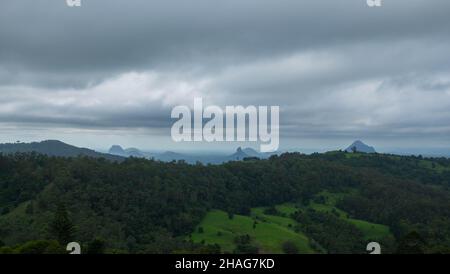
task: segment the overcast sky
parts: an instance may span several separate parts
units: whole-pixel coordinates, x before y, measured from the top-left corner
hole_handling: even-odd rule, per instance
[[[0,5],[0,142],[57,139],[80,146],[105,149],[113,144],[158,150],[223,149],[225,145],[173,144],[170,137],[170,112],[173,106],[180,104],[192,105],[194,96],[204,97],[205,104],[224,105],[280,105],[281,149],[322,148],[343,148],[356,139],[361,139],[381,150],[398,147],[450,147],[450,0],[383,0],[383,7],[369,8],[363,0],[82,0],[82,7],[68,8],[64,0],[1,0]],[[229,144],[228,149],[239,144]]]

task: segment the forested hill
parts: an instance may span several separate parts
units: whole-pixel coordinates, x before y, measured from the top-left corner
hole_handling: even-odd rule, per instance
[[[418,242],[416,252],[450,252],[450,159],[425,159],[421,157],[404,157],[389,155],[333,152],[324,154],[303,155],[295,153],[274,156],[266,160],[252,160],[215,165],[189,165],[182,162],[166,163],[144,159],[130,158],[118,163],[99,158],[80,157],[72,158],[51,157],[38,154],[17,154],[0,156],[0,244],[0,252],[49,252],[61,249],[67,241],[74,240],[89,246],[93,253],[96,246],[103,246],[102,251],[127,253],[224,252],[219,245],[211,246],[204,242],[196,242],[190,237],[209,212],[227,212],[231,219],[234,215],[251,217],[256,207],[270,208],[287,203],[295,205],[295,211],[283,216],[296,221],[291,230],[306,236],[313,253],[364,253],[365,242],[372,239],[370,235],[366,237],[360,222],[387,227],[393,238],[376,240],[386,241],[386,252],[401,252],[405,240],[412,237]],[[327,206],[333,209],[329,212],[321,210]],[[325,199],[333,197],[333,204]],[[336,226],[341,229],[336,236]],[[268,210],[267,214],[279,214]],[[261,220],[255,220],[254,228]]]
[[[90,149],[73,146],[57,140],[44,140],[46,141],[27,143],[18,142],[16,143],[6,143],[0,144],[0,153],[6,154],[23,153],[29,153],[34,152],[47,155],[49,156],[68,157],[85,156],[97,158],[103,158],[114,161],[121,161],[125,158],[120,156],[105,153],[101,153]]]

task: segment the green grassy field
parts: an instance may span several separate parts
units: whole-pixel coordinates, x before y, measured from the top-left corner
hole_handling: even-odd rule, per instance
[[[420,160],[419,163],[420,166],[434,171],[440,173],[442,173],[450,170],[450,168],[440,165],[439,163],[433,162],[429,160]]]
[[[27,206],[31,203],[28,201],[22,203],[8,213],[0,216],[0,227],[10,227],[13,232],[15,233],[11,233],[11,236],[7,238],[3,238],[2,240],[7,246],[14,242],[21,242],[29,240],[38,238],[39,232],[45,231],[46,227],[46,222],[48,219],[44,218],[37,220],[31,215],[26,213]],[[38,229],[32,232],[34,233],[32,234],[25,229],[32,224]]]
[[[261,208],[252,209],[252,216],[234,215],[233,219],[229,219],[228,214],[219,210],[213,210],[209,212],[191,236],[192,242],[200,242],[204,241],[207,245],[216,243],[220,245],[223,252],[233,252],[236,246],[234,240],[236,236],[248,234],[259,248],[261,253],[283,253],[282,248],[282,243],[288,240],[294,242],[300,253],[314,253],[309,244],[308,238],[303,233],[296,233],[293,229],[289,227],[289,224],[294,225],[295,221],[289,218],[274,216],[264,215]],[[198,232],[199,227],[203,227],[203,233]],[[255,221],[255,219],[257,223],[254,229],[253,225]]]
[[[264,213],[265,207],[252,208],[250,216],[235,215],[231,220],[227,213],[219,210],[212,210],[206,216],[191,235],[191,241],[198,243],[203,242],[206,244],[219,244],[223,252],[232,252],[236,247],[234,240],[237,236],[249,234],[252,240],[259,248],[261,253],[283,253],[282,248],[282,244],[286,241],[291,241],[295,243],[300,253],[314,253],[314,250],[310,247],[308,237],[300,232],[295,232],[293,228],[297,227],[297,222],[289,217],[291,214],[300,209],[311,208],[318,211],[326,212],[338,214],[340,218],[353,224],[363,233],[365,240],[379,240],[388,237],[393,237],[388,227],[384,225],[367,222],[367,221],[350,218],[346,212],[336,208],[336,203],[346,195],[345,193],[340,193],[320,192],[317,197],[322,196],[324,201],[320,202],[310,202],[308,206],[297,205],[293,203],[287,203],[275,206],[280,216],[270,215]],[[204,232],[199,232],[200,226]],[[257,223],[254,228],[255,220]]]
[[[347,213],[339,209],[335,206],[338,200],[343,198],[346,195],[342,193],[332,193],[324,191],[316,195],[325,197],[325,203],[319,203],[311,202],[308,206],[313,209],[318,211],[327,212],[337,212],[340,218],[345,220],[353,224],[363,233],[366,240],[370,240],[383,239],[381,238],[392,236],[389,227],[384,225],[368,222],[367,221],[350,218]]]

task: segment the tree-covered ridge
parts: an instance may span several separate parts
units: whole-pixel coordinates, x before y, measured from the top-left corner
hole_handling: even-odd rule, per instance
[[[265,160],[253,160],[215,165],[189,165],[182,162],[165,163],[151,160],[131,158],[121,162],[113,162],[103,159],[83,157],[70,158],[52,157],[36,154],[0,155],[0,244],[12,247],[36,240],[58,240],[57,234],[51,229],[60,205],[64,205],[73,224],[73,239],[85,245],[99,239],[104,241],[106,252],[153,253],[192,252],[218,252],[217,247],[190,243],[186,238],[213,208],[233,214],[250,215],[253,207],[268,207],[289,202],[308,204],[318,197],[321,192],[346,193],[336,204],[336,208],[344,211],[354,218],[388,226],[394,235],[398,246],[413,231],[418,232],[424,243],[423,252],[450,252],[450,203],[449,180],[450,160],[373,154],[369,155],[334,152],[325,154],[302,155],[297,153],[288,153]],[[337,232],[328,229],[336,225],[349,231],[349,235],[360,235],[351,231],[355,228],[343,223],[337,218],[318,212],[301,211],[292,217],[299,221],[299,229],[306,234],[325,240]],[[345,245],[349,252],[359,252],[360,241],[352,245]],[[343,234],[332,241],[347,241],[348,237]],[[334,252],[332,242],[328,247],[328,252]]]

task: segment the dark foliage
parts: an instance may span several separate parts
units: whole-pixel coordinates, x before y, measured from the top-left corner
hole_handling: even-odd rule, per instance
[[[268,206],[289,202],[308,204],[320,191],[341,192],[349,193],[336,205],[355,218],[388,225],[398,241],[415,230],[424,240],[423,252],[449,252],[450,242],[450,160],[373,154],[367,155],[334,152],[334,153],[306,155],[294,153],[273,156],[268,160],[233,162],[220,165],[191,165],[181,162],[164,163],[150,160],[131,158],[121,162],[114,162],[99,158],[78,157],[74,158],[50,157],[31,153],[0,156],[0,213],[0,239],[9,247],[35,240],[58,240],[62,245],[70,239],[87,244],[98,238],[105,239],[105,252],[146,253],[196,252],[202,248],[206,251],[217,250],[217,247],[204,248],[185,241],[186,237],[204,217],[207,211],[214,208],[227,211],[231,219],[234,214],[249,215],[251,207]],[[365,249],[360,232],[353,226],[339,219],[336,213],[323,213],[311,211],[298,211],[294,217],[302,224],[298,227],[330,253],[355,253]],[[244,244],[236,252],[256,251],[257,247]],[[59,204],[65,204],[65,210],[60,210]]]

